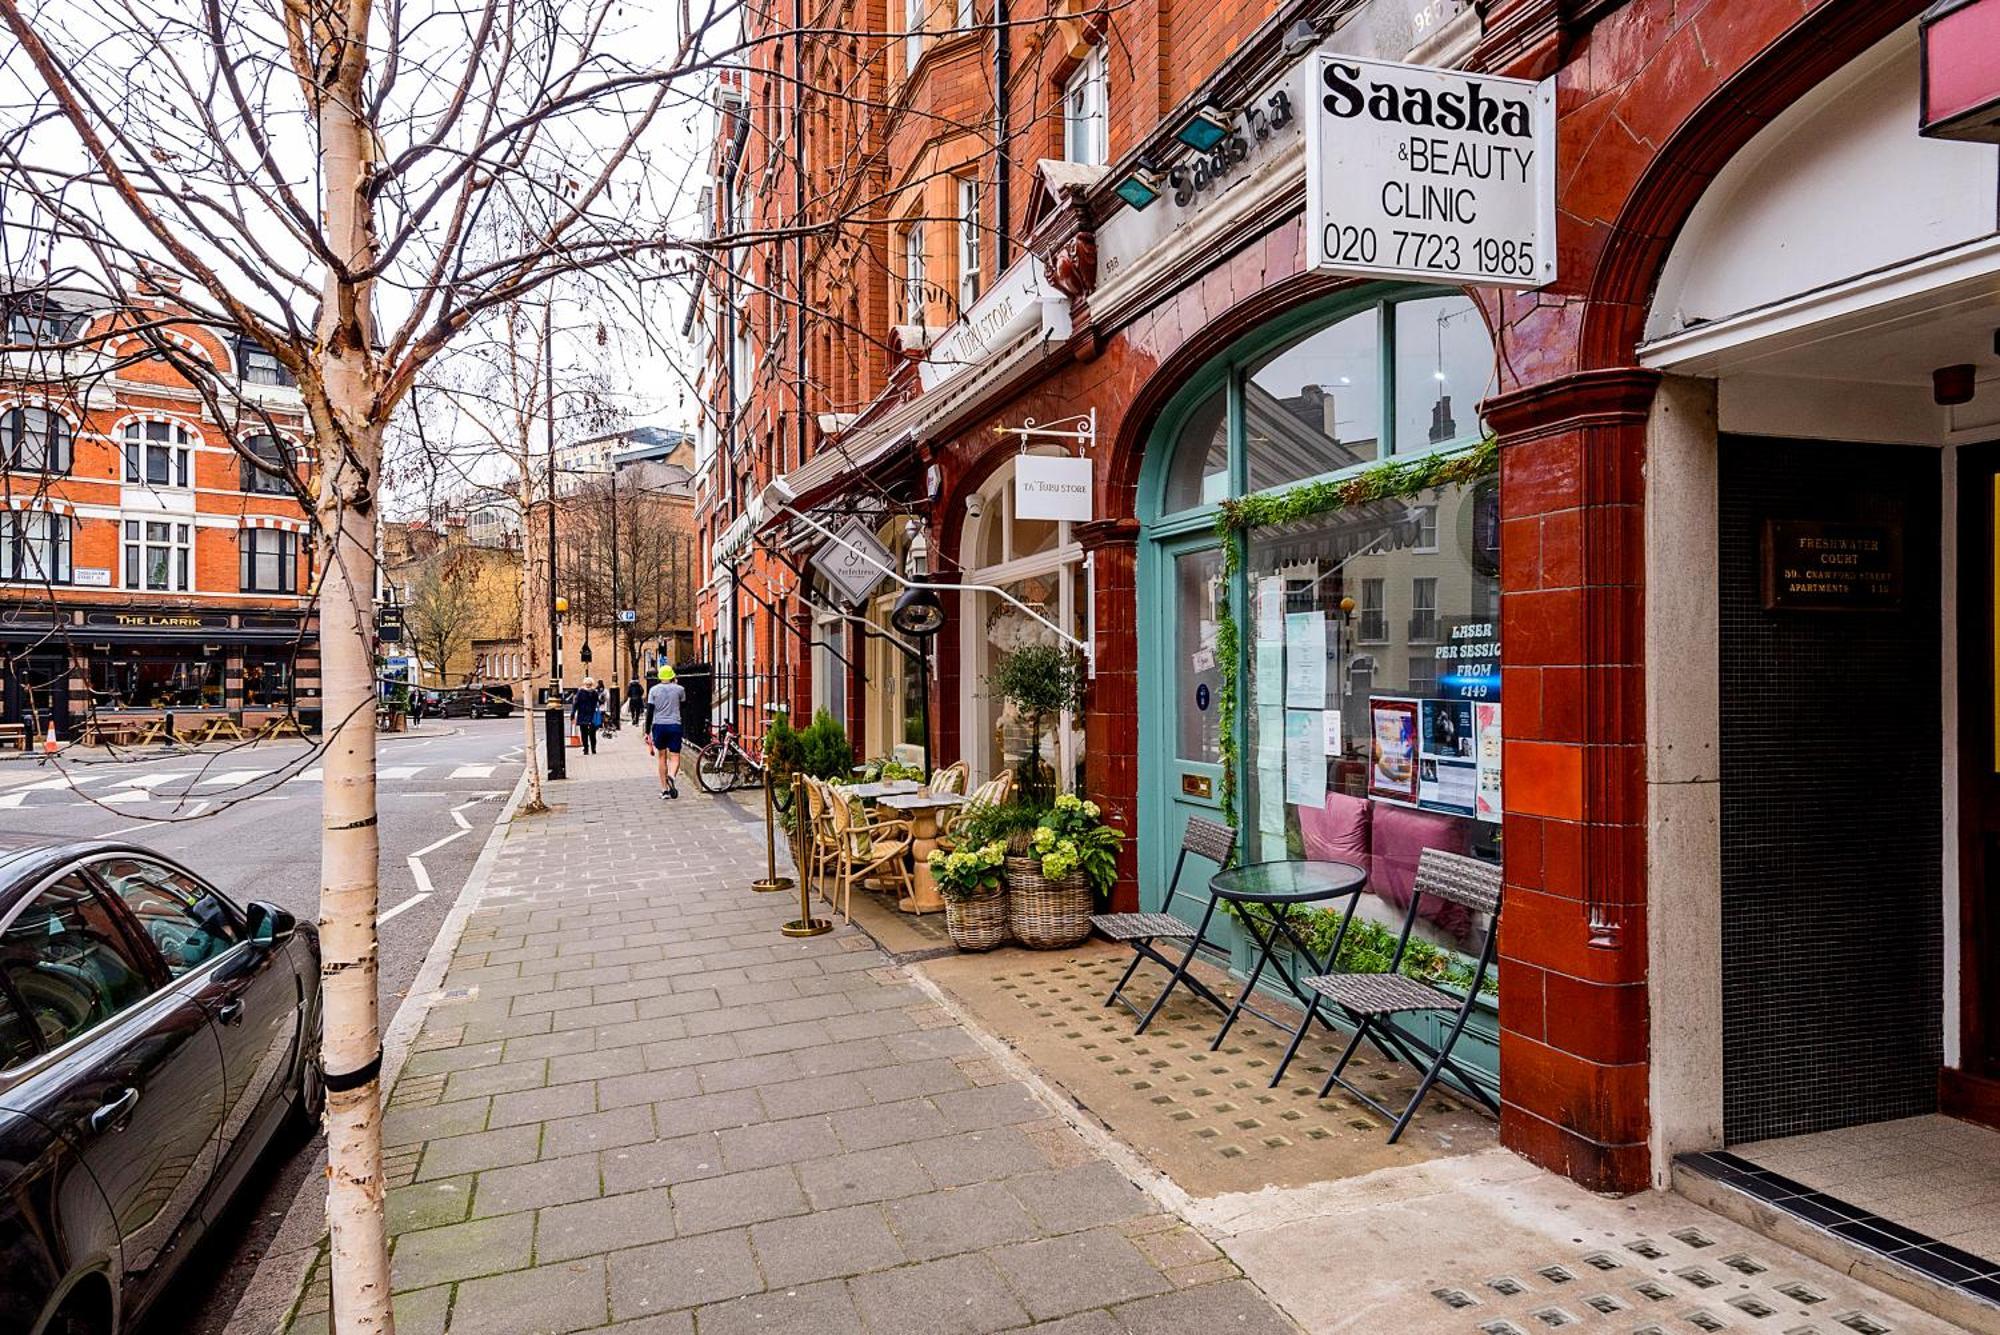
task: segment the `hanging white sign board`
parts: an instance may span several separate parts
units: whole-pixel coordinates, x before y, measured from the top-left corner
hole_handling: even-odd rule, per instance
[[[834,531],[839,541],[830,538],[817,549],[811,560],[811,565],[825,575],[834,590],[850,605],[859,605],[874,591],[889,570],[894,568],[893,557],[861,520],[852,517]]]
[[[1064,456],[1022,455],[1017,459],[1014,483],[1015,516],[1019,519],[1083,522],[1093,518],[1093,484],[1091,459]]]
[[[1519,288],[1539,288],[1556,280],[1554,85],[1321,53],[1314,60],[1313,102],[1306,115],[1308,264],[1312,268],[1362,276]]]

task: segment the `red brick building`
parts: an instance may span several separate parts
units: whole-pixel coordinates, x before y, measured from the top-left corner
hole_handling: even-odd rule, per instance
[[[123,313],[56,291],[8,297],[7,352],[0,360],[0,521],[0,644],[6,663],[0,717],[43,736],[52,723],[63,740],[79,736],[90,719],[174,717],[181,728],[225,712],[253,725],[294,710],[316,715],[319,690],[310,525],[295,488],[311,465],[299,395],[274,358],[192,321],[171,323],[178,310],[163,298]],[[169,358],[135,331],[143,321],[176,351]]]
[[[1995,1120],[2000,1030],[1991,1019],[2000,935],[1984,878],[1995,805],[1991,591],[2000,381],[1996,154],[1989,144],[1926,134],[1918,0],[1611,0],[1182,6],[1161,2],[1011,27],[1001,52],[978,4],[972,28],[858,58],[859,82],[809,76],[794,135],[777,71],[752,76],[718,149],[718,231],[824,218],[828,174],[873,183],[862,208],[791,257],[772,244],[731,251],[754,278],[742,323],[716,318],[728,273],[708,285],[711,590],[746,587],[773,610],[736,613],[795,708],[837,706],[871,755],[907,739],[916,704],[877,635],[900,587],[887,575],[851,612],[807,558],[857,520],[902,566],[973,590],[947,593],[929,707],[933,750],[988,771],[1019,756],[1018,729],[979,684],[995,653],[1047,631],[1015,608],[1029,603],[1094,648],[1088,710],[1049,742],[1134,834],[1127,899],[1154,906],[1187,814],[1227,812],[1258,858],[1357,850],[1388,885],[1423,845],[1499,858],[1506,870],[1496,1048],[1503,1142],[1592,1188],[1626,1191],[1669,1182],[1679,1156],[1938,1111]],[[1526,291],[1364,279],[1308,264],[1305,136],[1319,52],[1553,82],[1555,277]],[[1498,473],[1247,534],[1233,575],[1215,530],[1231,499],[1469,451],[1484,433],[1497,440]],[[1050,523],[1017,515],[1019,457],[1039,451],[1090,460],[1090,517]],[[1930,22],[1959,25],[1946,92],[2000,88],[1991,2],[1947,0]],[[1407,793],[1372,763],[1399,716],[1416,720]],[[1326,779],[1297,777],[1296,728],[1324,724]],[[1433,716],[1457,737],[1463,704],[1478,736],[1432,775]],[[871,104],[828,122],[813,99],[830,86],[868,87]],[[1241,142],[1204,161],[1181,137],[1218,118]],[[789,158],[804,156],[805,208],[790,193]],[[879,32],[885,16],[855,13],[834,25]],[[1234,675],[1237,713],[1219,718],[1223,676]]]

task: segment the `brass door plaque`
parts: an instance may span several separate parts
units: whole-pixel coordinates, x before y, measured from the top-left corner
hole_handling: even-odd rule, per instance
[[[1209,776],[1196,774],[1182,774],[1181,779],[1181,789],[1184,795],[1205,799],[1212,798],[1212,781]]]

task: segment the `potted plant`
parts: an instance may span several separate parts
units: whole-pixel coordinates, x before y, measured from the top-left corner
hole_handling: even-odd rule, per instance
[[[1053,645],[1028,645],[1002,656],[988,679],[989,686],[1022,714],[1028,733],[1028,750],[1016,768],[1016,790],[1026,802],[1047,802],[1054,796],[1054,774],[1043,775],[1040,747],[1044,720],[1080,708],[1085,673],[1074,651]]]
[[[977,845],[966,845],[950,850],[934,849],[929,856],[929,866],[944,904],[947,933],[958,950],[986,951],[1005,943],[1008,933],[1007,892],[1001,875],[1007,848],[1001,840],[996,839]]]
[[[1116,858],[1125,833],[1103,823],[1098,804],[1063,793],[1036,824],[1025,853],[1008,857],[1009,919],[1014,936],[1031,949],[1056,949],[1076,944],[1089,937],[1091,908],[1107,897],[1116,878]]]

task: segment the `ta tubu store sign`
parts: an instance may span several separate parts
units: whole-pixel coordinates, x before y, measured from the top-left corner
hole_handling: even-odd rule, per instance
[[[1554,85],[1321,53],[1314,62],[1313,102],[1306,114],[1308,263],[1315,268],[1360,276],[1526,288],[1542,287],[1556,279]]]

